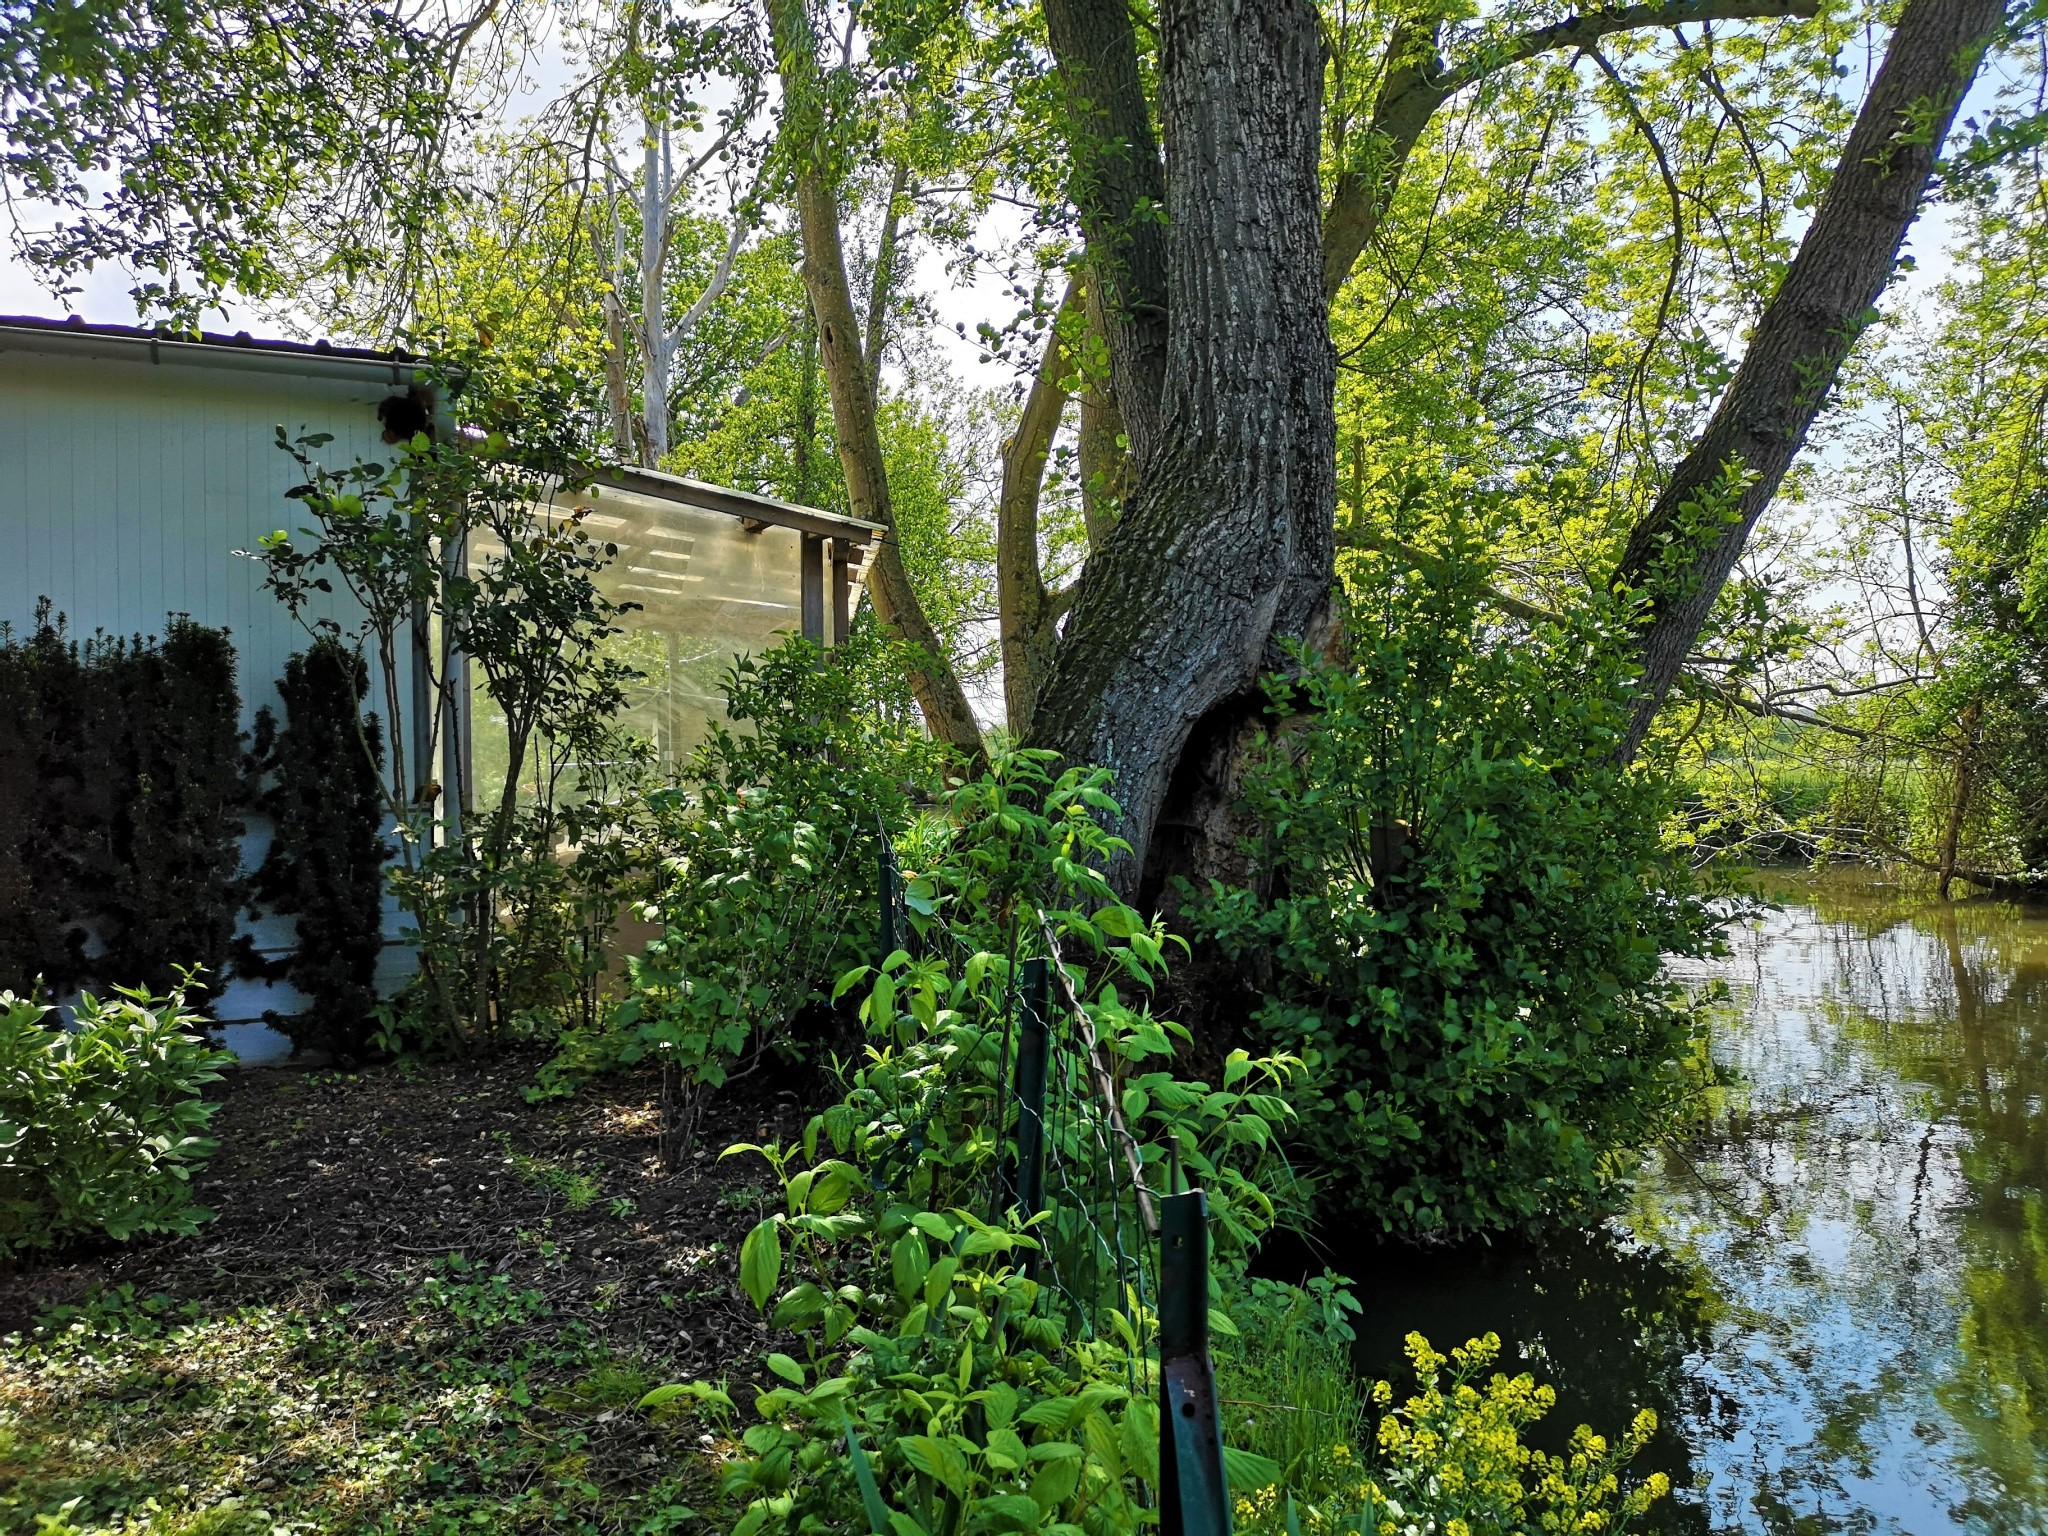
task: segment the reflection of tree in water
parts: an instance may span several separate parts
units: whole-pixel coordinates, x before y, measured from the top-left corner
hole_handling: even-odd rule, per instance
[[[1740,1078],[1715,1119],[1647,1169],[1628,1225],[1640,1243],[1605,1232],[1423,1253],[1365,1248],[1328,1255],[1335,1268],[1364,1278],[1360,1371],[1404,1382],[1401,1337],[1417,1328],[1441,1346],[1493,1329],[1560,1393],[1540,1442],[1553,1449],[1578,1421],[1612,1431],[1640,1405],[1660,1413],[1654,1466],[1701,1490],[1663,1515],[1667,1532],[2048,1534],[2048,1022],[2048,915],[1980,901],[1949,906],[1912,892],[1820,876],[1789,885],[1783,912],[1737,932],[1735,957],[1718,969],[1735,991],[1715,1052]]]
[[[2048,1206],[2048,1152],[2039,1123],[2048,1077],[2048,922],[1990,902],[1951,906],[1892,889],[1803,880],[1787,897],[1800,904],[1754,945],[1760,973],[1746,988],[1747,1013],[1723,1039],[1747,1083],[1735,1109],[1668,1168],[1644,1208],[1659,1236],[1706,1267],[1731,1299],[1735,1328],[1707,1369],[1723,1372],[1742,1405],[1741,1454],[1720,1470],[1716,1516],[1734,1526],[1775,1531],[2048,1530]]]
[[[1357,1292],[1364,1307],[1355,1357],[1362,1376],[1393,1381],[1398,1394],[1413,1382],[1401,1346],[1407,1333],[1418,1330],[1442,1349],[1492,1330],[1504,1340],[1503,1369],[1528,1369],[1558,1391],[1557,1408],[1529,1433],[1529,1442],[1549,1452],[1563,1451],[1573,1426],[1583,1422],[1610,1436],[1624,1427],[1641,1406],[1658,1412],[1659,1434],[1637,1463],[1637,1472],[1665,1471],[1681,1489],[1694,1477],[1685,1429],[1718,1423],[1725,1410],[1709,1386],[1687,1371],[1686,1359],[1702,1350],[1716,1306],[1696,1270],[1606,1229],[1558,1234],[1543,1240],[1468,1244],[1435,1250],[1365,1247],[1318,1256],[1341,1272],[1361,1277]],[[1708,1530],[1696,1505],[1664,1503],[1655,1530],[1690,1533]]]
[[[1970,1517],[1998,1530],[2048,1530],[2048,1197],[2048,1140],[2040,1130],[2048,1078],[2048,922],[2021,923],[2008,908],[1974,905],[1937,909],[1933,926],[1950,971],[1952,1012],[1943,1020],[1956,1048],[1924,1051],[1912,1075],[1928,1085],[1929,1117],[1953,1121],[1967,1138],[1960,1164],[1973,1198],[1961,1221],[1963,1315],[1957,1338],[1960,1361],[1939,1395],[1968,1442],[1975,1478],[1965,1509]]]

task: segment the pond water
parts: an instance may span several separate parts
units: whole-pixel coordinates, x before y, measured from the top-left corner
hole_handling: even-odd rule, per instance
[[[1836,875],[1787,877],[1766,886],[1781,908],[1732,931],[1733,956],[1710,967],[1731,989],[1714,1050],[1740,1079],[1708,1130],[1652,1162],[1628,1218],[1600,1231],[1528,1247],[1471,1248],[1430,1255],[1339,1254],[1367,1308],[1358,1361],[1365,1373],[1402,1382],[1400,1336],[1418,1328],[1440,1347],[1492,1329],[1559,1391],[1550,1448],[1579,1420],[1611,1433],[1640,1405],[1656,1409],[1663,1425],[1645,1460],[1670,1473],[1680,1492],[1662,1516],[1666,1531],[1689,1533],[2048,1533],[2048,925],[2048,912],[1985,901],[1942,903],[1926,894]]]

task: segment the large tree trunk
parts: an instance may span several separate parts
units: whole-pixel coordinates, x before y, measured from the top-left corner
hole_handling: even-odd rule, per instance
[[[1641,640],[1642,675],[1622,757],[1634,757],[1745,545],[1830,394],[1841,364],[1870,320],[1917,212],[1947,130],[2003,17],[2003,0],[1907,0],[1830,184],[1782,284],[1758,322],[1743,362],[1709,425],[1630,536],[1612,584],[1644,594],[1649,604]]]
[[[1167,206],[1165,349],[1156,427],[1141,429],[1130,379],[1141,375],[1147,328],[1158,299],[1132,284],[1133,258],[1156,219],[1083,203],[1092,267],[1121,274],[1105,284],[1114,379],[1135,458],[1135,482],[1120,523],[1085,572],[1053,672],[1038,700],[1032,738],[1069,759],[1113,768],[1130,852],[1111,873],[1124,890],[1136,892],[1151,836],[1190,736],[1228,734],[1219,722],[1255,716],[1259,674],[1287,664],[1283,641],[1320,642],[1330,614],[1334,490],[1334,358],[1325,320],[1318,178],[1322,57],[1316,9],[1311,0],[1165,0],[1160,9]],[[1103,53],[1076,46],[1130,26],[1123,0],[1046,0],[1049,29],[1070,98],[1087,98],[1134,149],[1133,113],[1089,93],[1104,77]],[[1090,195],[1103,197],[1103,154],[1095,150]],[[1142,168],[1126,157],[1112,162],[1142,184]]]
[[[852,304],[844,260],[837,193],[827,173],[819,119],[823,99],[813,38],[803,0],[769,0],[768,7],[788,115],[785,130],[799,136],[796,208],[803,241],[802,273],[816,322],[820,354],[832,406],[839,456],[853,516],[888,527],[868,568],[867,583],[879,622],[913,649],[909,681],[931,732],[972,759],[983,753],[980,730],[957,677],[909,579],[894,532],[892,502],[878,430],[875,393],[861,348],[862,328]]]

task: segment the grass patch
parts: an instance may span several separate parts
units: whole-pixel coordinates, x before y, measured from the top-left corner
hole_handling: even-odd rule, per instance
[[[598,1201],[602,1191],[599,1181],[589,1174],[540,1159],[513,1148],[509,1137],[502,1134],[497,1138],[505,1150],[507,1162],[520,1177],[535,1186],[551,1190],[562,1197],[568,1210],[578,1213]],[[624,1220],[633,1214],[633,1202],[622,1197],[611,1202],[612,1213]]]
[[[452,1255],[405,1290],[362,1288],[342,1298],[214,1311],[118,1291],[52,1314],[0,1358],[0,1529],[60,1536],[222,1536],[226,1533],[469,1532],[661,1533],[692,1528],[692,1504],[709,1495],[710,1460],[688,1421],[653,1425],[634,1407],[659,1370],[612,1353],[583,1322],[556,1317],[545,1295]]]

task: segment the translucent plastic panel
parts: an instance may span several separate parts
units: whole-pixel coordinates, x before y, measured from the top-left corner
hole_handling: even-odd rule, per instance
[[[627,728],[654,745],[664,766],[686,759],[724,713],[722,680],[738,656],[768,650],[801,627],[798,532],[773,525],[750,532],[734,517],[607,486],[586,490],[578,503],[590,509],[584,525],[594,539],[618,546],[618,555],[596,578],[601,592],[616,603],[639,605],[620,620],[626,632],[612,642],[617,654],[642,676],[628,688]],[[478,794],[490,795],[501,782],[505,753],[504,720],[477,677],[473,681],[472,757]],[[490,541],[476,540],[470,552],[472,567],[484,567],[500,552]],[[521,778],[531,781],[540,764],[533,764]]]

